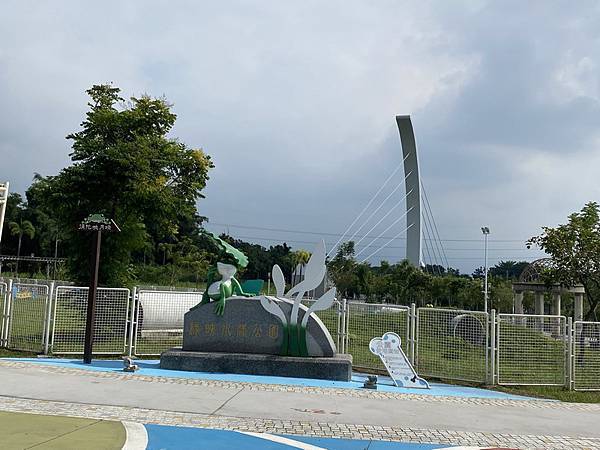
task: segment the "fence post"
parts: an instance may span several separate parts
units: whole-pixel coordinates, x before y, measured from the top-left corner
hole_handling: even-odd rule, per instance
[[[574,386],[574,381],[573,352],[574,354],[573,347],[574,343],[573,334],[573,324],[572,317],[567,317],[567,336],[566,367],[566,385],[568,390],[572,390]]]
[[[342,298],[340,304],[340,319],[338,322],[338,340],[340,347],[339,351],[343,354],[346,353],[345,337],[346,335],[346,314],[347,302],[345,298]]]
[[[7,287],[3,304],[2,316],[0,318],[0,347],[7,347],[8,322],[9,318],[9,312],[10,294],[12,290],[12,279],[9,279],[6,285]]]
[[[344,338],[344,351],[348,353],[349,343],[349,333],[350,311],[350,302],[346,299],[344,299],[345,304],[346,316],[345,321]]]
[[[415,332],[415,342],[414,355],[413,366],[417,372],[420,369],[418,368],[419,362],[419,309],[415,309],[415,318],[414,322]]]
[[[490,316],[490,355],[489,359],[490,373],[487,375],[491,385],[494,385],[496,381],[496,355],[497,351],[496,344],[496,310],[492,308]]]
[[[54,292],[55,283],[56,282],[52,281],[49,287],[48,300],[44,326],[44,334],[43,338],[44,348],[44,355],[48,355],[49,347],[50,330],[52,322],[52,307]]]
[[[4,339],[4,346],[9,349],[10,341],[10,330],[12,326],[12,320],[13,298],[13,285],[15,284],[13,279],[9,279],[8,292],[6,302],[7,307],[6,308],[5,320]]]
[[[416,307],[415,303],[411,303],[409,317],[409,334],[410,338],[409,343],[409,357],[410,361],[413,366],[415,365],[415,348],[417,336],[416,335]]]
[[[137,317],[136,313],[137,295],[137,286],[135,286],[131,292],[131,302],[129,323],[128,342],[128,346],[127,353],[130,358],[133,354],[134,340],[134,329],[137,324],[136,317]]]

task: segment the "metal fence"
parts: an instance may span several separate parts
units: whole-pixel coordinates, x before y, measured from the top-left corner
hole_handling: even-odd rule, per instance
[[[8,332],[7,347],[17,350],[36,352],[40,352],[44,351],[44,345],[46,337],[46,328],[48,325],[48,311],[50,292],[49,285],[33,284],[13,283],[9,295],[9,301]]]
[[[415,365],[417,370],[421,375],[439,378],[477,382],[485,382],[488,375],[488,365],[489,317],[487,313],[468,311],[428,308],[419,308],[417,312],[416,325],[416,344]]]
[[[54,303],[50,351],[57,354],[83,353],[88,296],[88,287],[58,286],[56,290]],[[96,317],[94,327],[94,354],[122,354],[126,352],[129,320],[130,290],[125,288],[98,288],[96,300]]]
[[[572,354],[573,388],[576,390],[600,390],[600,322],[592,322],[576,321],[573,327],[573,350]]]
[[[562,316],[538,315],[499,314],[497,324],[497,380],[499,384],[530,385],[565,385],[567,375],[568,335],[566,328],[566,318]]]
[[[0,282],[0,347],[6,346],[6,342],[8,330],[8,291],[8,284],[4,282]]]
[[[445,309],[412,307],[338,300],[331,309],[315,313],[330,331],[339,352],[352,354],[355,369],[366,371],[386,370],[379,358],[369,352],[369,341],[388,332],[394,332],[401,336],[403,349],[420,374],[426,377],[473,382],[514,385],[558,385],[580,390],[600,390],[600,322],[576,322],[572,325],[564,316],[501,314]],[[201,301],[202,292],[187,290],[170,290],[99,288],[96,306],[94,354],[152,356],[183,343],[183,314]],[[52,284],[14,282],[0,282],[0,346],[13,349],[56,354],[83,354],[88,294],[88,287],[56,286]],[[303,300],[307,307],[314,300]]]
[[[341,332],[347,339],[344,348],[345,352],[351,354],[353,358],[353,365],[360,369],[386,370],[379,357],[370,352],[369,345],[370,340],[375,337],[380,337],[387,332],[394,332],[400,336],[402,341],[401,345],[405,353],[409,354],[410,344],[409,326],[410,316],[410,308],[405,306],[382,304],[373,304],[349,301],[346,305],[346,318],[344,322],[347,330]]]
[[[184,314],[191,308],[202,301],[202,292],[155,291],[151,290],[139,290],[134,301],[135,308],[136,328],[132,352],[136,355],[158,355],[169,348],[182,346],[183,336],[183,324]]]

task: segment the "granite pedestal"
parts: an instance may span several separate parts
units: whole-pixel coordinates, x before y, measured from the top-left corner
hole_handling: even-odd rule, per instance
[[[202,372],[217,373],[228,373],[321,379],[340,381],[350,381],[352,373],[352,356],[345,354],[337,354],[331,357],[297,357],[273,355],[244,353],[228,353],[184,351],[180,348],[174,348],[162,353],[159,366],[163,369]]]

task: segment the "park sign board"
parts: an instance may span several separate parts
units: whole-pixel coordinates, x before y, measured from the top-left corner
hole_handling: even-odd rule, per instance
[[[381,337],[374,338],[370,341],[369,346],[371,353],[380,357],[394,383],[396,386],[405,387],[426,389],[430,388],[428,382],[418,376],[415,370],[409,361],[401,347],[401,339],[398,334],[391,332],[387,332]]]
[[[121,230],[113,220],[105,217],[101,214],[92,214],[79,223],[78,227],[78,231],[92,231],[115,232],[120,232]]]
[[[91,266],[90,281],[88,293],[88,300],[86,318],[86,323],[84,347],[84,363],[90,364],[92,360],[93,341],[94,337],[93,334],[95,319],[95,311],[96,297],[100,259],[100,255],[102,231],[112,233],[121,231],[115,222],[111,219],[106,218],[101,214],[91,214],[79,224],[78,230],[84,232],[93,232],[95,236],[93,242],[91,257]]]

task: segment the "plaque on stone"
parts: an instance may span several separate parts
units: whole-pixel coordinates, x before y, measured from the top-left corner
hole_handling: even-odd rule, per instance
[[[214,310],[214,305],[210,303],[199,305],[193,308],[185,314],[184,319],[183,351],[188,351],[261,354],[280,355],[284,341],[285,332],[284,325],[280,319],[263,308],[260,302],[260,297],[232,297],[227,300],[227,307],[222,315],[217,315]],[[306,337],[308,356],[315,357],[332,357],[336,352],[336,348],[330,333],[322,322],[316,315],[312,314],[309,318],[306,329]],[[279,308],[289,317],[293,305],[289,302],[279,300]],[[308,308],[301,304],[299,317],[301,321]]]

